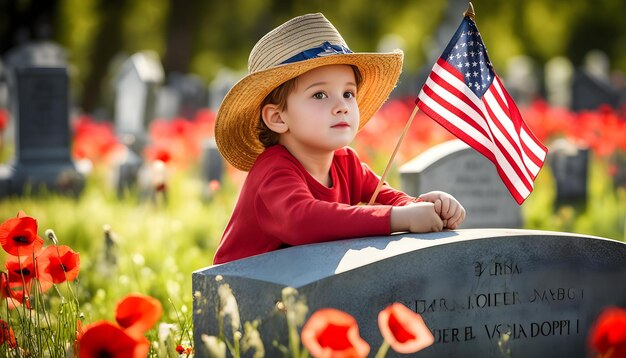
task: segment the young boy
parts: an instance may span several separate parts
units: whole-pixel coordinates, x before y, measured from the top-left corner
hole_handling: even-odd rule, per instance
[[[214,259],[215,265],[291,246],[367,236],[386,235],[395,232],[427,232],[457,228],[465,218],[465,210],[451,195],[441,192],[432,192],[413,198],[384,184],[376,200],[376,205],[358,205],[368,202],[376,189],[379,179],[348,145],[359,130],[383,104],[396,84],[401,71],[403,56],[401,51],[389,53],[352,53],[339,33],[323,15],[318,13],[296,17],[266,34],[252,49],[249,59],[249,73],[230,90],[219,109],[216,121],[216,142],[223,156],[236,168],[249,172]]]

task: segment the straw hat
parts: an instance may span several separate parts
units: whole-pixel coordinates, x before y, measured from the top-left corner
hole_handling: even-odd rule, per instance
[[[258,156],[264,149],[258,137],[256,128],[260,117],[261,104],[268,94],[283,83],[315,68],[326,65],[341,64],[355,65],[359,69],[363,79],[357,95],[357,100],[360,113],[360,130],[386,100],[396,84],[402,68],[403,54],[400,50],[389,53],[352,53],[335,27],[320,13],[296,17],[279,26],[261,38],[251,51],[248,62],[248,74],[232,87],[225,97],[218,111],[215,126],[216,142],[219,150],[227,161],[240,170],[249,171]]]

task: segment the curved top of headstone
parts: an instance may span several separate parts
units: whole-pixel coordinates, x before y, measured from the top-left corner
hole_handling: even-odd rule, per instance
[[[513,229],[464,229],[460,230],[421,234],[404,233],[395,235],[342,240],[316,244],[296,246],[198,270],[196,274],[215,276],[220,275],[227,277],[241,277],[293,287],[300,287],[323,278],[355,269],[392,257],[431,247],[485,239],[517,236],[558,237],[577,237],[623,243],[605,238],[569,233],[535,230]]]
[[[144,82],[158,83],[162,83],[164,78],[164,71],[158,54],[153,51],[142,51],[134,54],[125,61],[116,77],[116,82],[120,82],[124,76],[134,70],[139,78]]]
[[[67,53],[65,49],[56,43],[48,40],[27,43],[10,50],[6,57],[6,67],[13,69],[17,69],[29,67],[63,67],[67,66]]]
[[[450,155],[464,150],[471,149],[466,143],[458,139],[454,139],[433,146],[405,164],[400,169],[401,173],[405,171],[420,172],[435,164],[440,160]]]

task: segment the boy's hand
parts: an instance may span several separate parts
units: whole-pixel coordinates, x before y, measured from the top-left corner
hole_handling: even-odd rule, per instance
[[[432,202],[434,205],[435,212],[439,215],[443,222],[444,228],[450,229],[454,229],[458,228],[465,218],[465,210],[461,204],[450,194],[440,191],[434,191],[420,195],[421,199],[427,202]]]
[[[437,232],[443,229],[443,222],[439,215],[435,211],[435,207],[433,203],[427,202],[420,202],[406,205],[407,206],[393,206],[391,212],[391,232],[402,232],[407,231],[416,233],[433,232]]]

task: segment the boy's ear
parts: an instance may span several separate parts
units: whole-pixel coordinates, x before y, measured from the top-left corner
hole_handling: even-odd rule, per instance
[[[288,128],[287,124],[283,121],[279,107],[277,104],[266,104],[262,109],[261,114],[264,122],[270,130],[280,134],[286,132]]]

